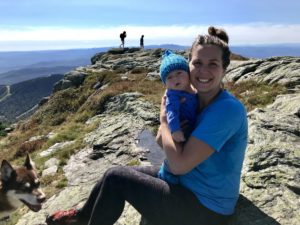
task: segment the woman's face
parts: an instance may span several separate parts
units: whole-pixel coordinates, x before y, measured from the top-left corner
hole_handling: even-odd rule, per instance
[[[223,68],[222,53],[221,49],[217,46],[211,45],[205,45],[203,46],[199,45],[194,48],[191,57],[189,64],[190,70],[190,77],[192,85],[195,87],[199,94],[203,93],[204,94],[214,95],[218,93],[221,87],[221,82],[225,72]]]

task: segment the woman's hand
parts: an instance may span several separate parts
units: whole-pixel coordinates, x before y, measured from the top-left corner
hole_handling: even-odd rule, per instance
[[[184,138],[184,134],[181,130],[177,130],[179,131],[176,131],[172,133],[172,137],[174,141],[180,143],[186,141],[185,136]]]

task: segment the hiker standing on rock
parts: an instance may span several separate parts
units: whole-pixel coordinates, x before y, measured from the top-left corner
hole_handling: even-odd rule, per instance
[[[126,35],[126,31],[123,31],[120,35],[121,42],[120,49],[121,47],[124,48],[125,41]]]
[[[140,48],[143,49],[144,49],[144,35],[141,35],[140,42]]]
[[[94,187],[88,199],[82,208],[56,212],[46,219],[47,225],[76,225],[113,225],[121,215],[126,201],[136,208],[150,224],[161,225],[223,225],[228,224],[229,218],[233,213],[239,194],[240,177],[247,143],[247,115],[244,105],[227,91],[223,89],[222,80],[230,61],[230,52],[228,46],[228,37],[225,31],[210,27],[208,35],[199,35],[192,46],[189,59],[190,79],[193,86],[197,91],[198,101],[198,110],[196,127],[186,142],[182,143],[174,142],[167,122],[165,110],[165,97],[162,98],[160,120],[161,124],[157,136],[157,142],[164,148],[170,171],[179,177],[179,184],[173,184],[158,177],[159,168],[152,166],[148,167],[134,166],[121,166],[108,169]]]

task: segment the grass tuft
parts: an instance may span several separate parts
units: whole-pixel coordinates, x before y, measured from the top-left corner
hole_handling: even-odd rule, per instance
[[[259,83],[255,81],[251,80],[239,83],[232,84],[234,83],[227,83],[225,86],[229,91],[242,101],[245,106],[249,112],[255,108],[261,108],[273,103],[276,98],[277,95],[286,94],[287,90],[285,86],[279,84],[275,84]]]

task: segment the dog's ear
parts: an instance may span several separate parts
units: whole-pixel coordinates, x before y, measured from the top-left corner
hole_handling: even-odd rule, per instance
[[[12,177],[15,172],[15,171],[9,162],[5,160],[3,160],[1,166],[1,180],[6,181],[7,181]]]
[[[26,156],[26,157],[24,165],[28,170],[30,170],[34,169],[34,164],[29,155],[28,153]]]

